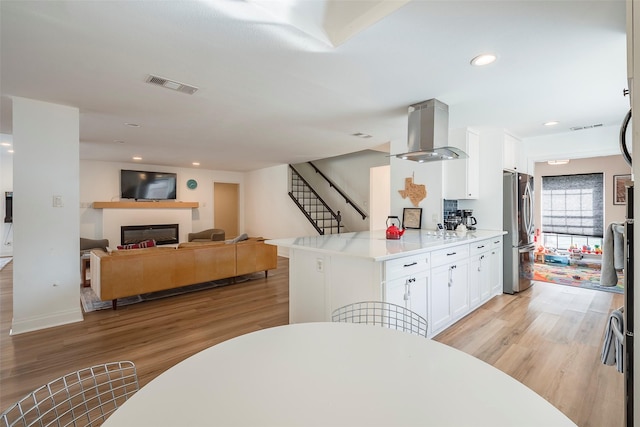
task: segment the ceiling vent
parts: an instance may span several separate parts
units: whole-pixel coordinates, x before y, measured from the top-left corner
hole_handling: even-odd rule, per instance
[[[191,95],[199,89],[197,87],[189,85],[172,80],[157,76],[149,75],[145,82],[151,84],[156,85]]]
[[[596,124],[592,125],[582,126],[571,127],[570,130],[574,131],[588,129],[594,128],[601,127],[604,125],[602,124]]]

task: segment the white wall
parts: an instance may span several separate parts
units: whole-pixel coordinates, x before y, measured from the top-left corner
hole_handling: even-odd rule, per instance
[[[390,165],[382,166],[370,168],[370,215],[369,222],[371,231],[378,230],[382,230],[386,229],[386,221],[390,211]]]
[[[103,219],[104,213],[102,209],[94,209],[90,206],[96,201],[119,201],[120,189],[119,182],[121,169],[160,171],[177,173],[177,201],[198,202],[199,208],[191,210],[191,229],[196,232],[213,227],[214,222],[213,209],[213,194],[214,182],[237,183],[240,188],[240,200],[243,200],[245,188],[244,173],[208,170],[195,168],[182,168],[156,165],[92,161],[80,161],[80,236],[88,238],[107,238],[103,229]],[[241,202],[240,207],[240,233],[244,232],[245,210]],[[195,179],[198,183],[197,189],[192,190],[187,188],[186,183],[190,179]],[[181,241],[186,240],[186,234],[191,231],[181,225],[180,232]],[[119,232],[116,242],[110,237],[110,246],[115,247],[119,242]],[[137,217],[131,220],[139,221]],[[176,216],[183,216],[176,212]]]
[[[403,208],[415,207],[408,198],[403,199],[399,192],[405,188],[405,179],[413,176],[413,184],[426,184],[427,197],[419,203],[418,207],[422,207],[422,229],[435,229],[438,222],[442,222],[443,196],[442,187],[443,161],[420,163],[391,157],[390,203],[391,209],[388,215],[397,216],[402,220],[403,216]],[[391,141],[391,153],[401,153],[406,152],[407,145],[406,141]]]
[[[7,152],[8,147],[0,146],[0,234],[1,238],[0,251],[0,256],[13,256],[13,223],[4,223],[5,205],[5,192],[9,191],[13,191],[13,154]],[[0,142],[4,142],[12,144],[13,139],[12,135],[0,134]]]
[[[79,144],[79,110],[75,108],[15,97],[13,101],[13,131],[14,153],[13,174],[15,239],[14,243],[13,312],[12,335],[82,320],[79,302],[80,286],[79,225],[79,164],[78,160]],[[59,196],[62,206],[54,207],[53,196]]]
[[[529,162],[529,171],[532,171],[533,162],[557,159],[568,159],[615,155],[620,154],[619,143],[619,126],[602,127],[575,131],[554,135],[523,139],[522,145],[525,155]]]
[[[475,200],[459,200],[458,205],[459,209],[473,209],[474,216],[478,223],[476,227],[480,229],[491,230],[503,230],[502,210],[503,196],[503,169],[502,146],[504,139],[504,129],[485,129],[479,132],[480,140],[479,160],[480,164],[479,178],[479,198]]]
[[[335,185],[339,188],[367,215],[364,219],[352,206],[347,204],[344,199],[335,189],[330,187],[327,181],[307,163],[294,165],[296,169],[333,210],[341,212],[342,222],[348,231],[361,231],[368,230],[370,226],[369,220],[370,210],[370,168],[389,164],[389,158],[386,153],[370,150],[364,150],[359,152],[313,161],[314,165],[333,181]],[[376,225],[381,226],[385,223]]]
[[[252,236],[260,236],[271,239],[317,235],[317,232],[288,196],[288,185],[289,169],[288,165],[281,165],[245,173],[246,190],[244,202],[246,214],[246,232]],[[279,255],[288,257],[288,249],[278,247]]]

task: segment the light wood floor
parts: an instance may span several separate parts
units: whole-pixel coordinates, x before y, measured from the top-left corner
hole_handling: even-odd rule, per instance
[[[85,314],[84,322],[9,337],[12,313],[12,262],[0,272],[0,411],[35,388],[63,374],[83,367],[115,360],[132,360],[137,366],[141,384],[145,384],[165,370],[200,350],[233,337],[263,328],[286,324],[288,320],[288,259],[279,257],[278,269],[270,272],[268,278],[119,308]],[[574,288],[538,282],[531,289],[514,296],[500,295],[435,338],[481,359],[514,377],[537,392],[566,414],[581,427],[621,426],[623,417],[623,378],[613,367],[601,365],[599,358],[603,334],[609,312],[623,304],[622,295]]]

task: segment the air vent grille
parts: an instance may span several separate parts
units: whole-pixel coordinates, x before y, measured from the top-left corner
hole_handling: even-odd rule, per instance
[[[149,75],[146,80],[147,83],[155,85],[174,90],[180,92],[188,94],[192,94],[196,92],[198,88],[194,86],[179,82],[161,77],[152,75]]]
[[[594,128],[601,127],[604,125],[602,124],[595,124],[594,125],[580,126],[572,127],[569,129],[573,131],[589,129]]]

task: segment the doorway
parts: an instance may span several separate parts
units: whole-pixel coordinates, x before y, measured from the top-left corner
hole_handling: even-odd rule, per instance
[[[214,191],[213,198],[214,204],[213,213],[214,217],[213,220],[214,228],[224,229],[225,233],[225,239],[233,238],[239,235],[239,184],[235,183],[228,183],[214,182]]]

